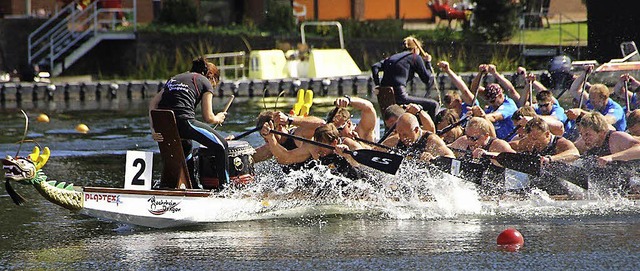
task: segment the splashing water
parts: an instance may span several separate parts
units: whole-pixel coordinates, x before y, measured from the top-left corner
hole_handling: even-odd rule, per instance
[[[470,183],[427,166],[416,167],[413,163],[405,162],[396,176],[386,174],[367,168],[360,168],[368,177],[354,180],[332,173],[331,169],[322,165],[291,172],[287,174],[282,171],[281,167],[272,160],[254,165],[258,174],[256,182],[246,187],[227,189],[222,192],[222,197],[264,199],[266,211],[297,216],[311,213],[315,214],[320,209],[328,213],[350,214],[354,213],[397,219],[435,219],[452,218],[462,215],[480,214],[482,207],[476,188]]]

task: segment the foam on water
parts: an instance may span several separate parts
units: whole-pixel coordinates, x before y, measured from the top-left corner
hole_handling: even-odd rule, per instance
[[[369,168],[361,168],[368,174],[369,178],[354,180],[332,174],[331,169],[324,166],[318,166],[285,174],[274,160],[256,164],[257,181],[247,187],[222,190],[222,196],[229,198],[251,199],[255,202],[261,202],[263,206],[247,205],[234,211],[244,213],[236,218],[251,219],[251,213],[263,218],[274,217],[290,217],[294,218],[335,214],[354,214],[378,217],[386,219],[408,219],[431,220],[486,216],[552,217],[557,216],[573,216],[627,212],[640,213],[640,208],[636,202],[611,193],[575,191],[582,194],[583,200],[554,200],[544,191],[533,189],[526,194],[515,197],[497,197],[492,200],[482,197],[474,184],[451,175],[443,173],[428,165],[405,162],[396,175],[385,174]],[[509,178],[521,178],[516,175]]]

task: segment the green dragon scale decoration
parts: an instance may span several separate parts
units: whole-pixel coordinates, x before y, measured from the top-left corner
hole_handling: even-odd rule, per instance
[[[65,182],[47,181],[47,177],[41,169],[46,163],[50,155],[50,150],[46,146],[41,154],[40,149],[36,146],[31,154],[26,157],[15,157],[8,156],[1,161],[5,172],[5,186],[14,203],[21,205],[25,200],[11,186],[10,181],[14,181],[18,183],[27,185],[31,184],[46,199],[69,210],[77,211],[83,208],[84,200],[83,193],[74,189],[73,184],[66,184]]]

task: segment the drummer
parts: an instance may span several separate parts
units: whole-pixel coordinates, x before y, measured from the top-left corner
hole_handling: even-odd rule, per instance
[[[226,157],[219,162],[224,166],[217,167],[217,178],[224,183],[228,183],[229,179],[228,168],[228,146],[226,140],[208,124],[222,124],[226,117],[226,112],[219,112],[214,115],[212,104],[214,88],[219,81],[220,71],[214,64],[206,61],[202,56],[192,61],[191,71],[176,75],[169,79],[161,91],[154,96],[149,105],[149,112],[156,109],[171,109],[174,114],[179,135],[183,142],[183,150],[188,158],[191,151],[191,140],[195,140],[214,152],[217,157]],[[159,142],[164,140],[162,134],[155,132],[152,118],[150,118],[152,134],[153,139]],[[196,120],[195,115],[196,107],[200,102],[205,123]]]

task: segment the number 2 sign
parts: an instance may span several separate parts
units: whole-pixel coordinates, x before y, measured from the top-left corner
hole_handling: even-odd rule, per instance
[[[152,181],[153,152],[127,151],[126,158],[125,178],[124,185],[124,189],[141,190],[150,190]]]

